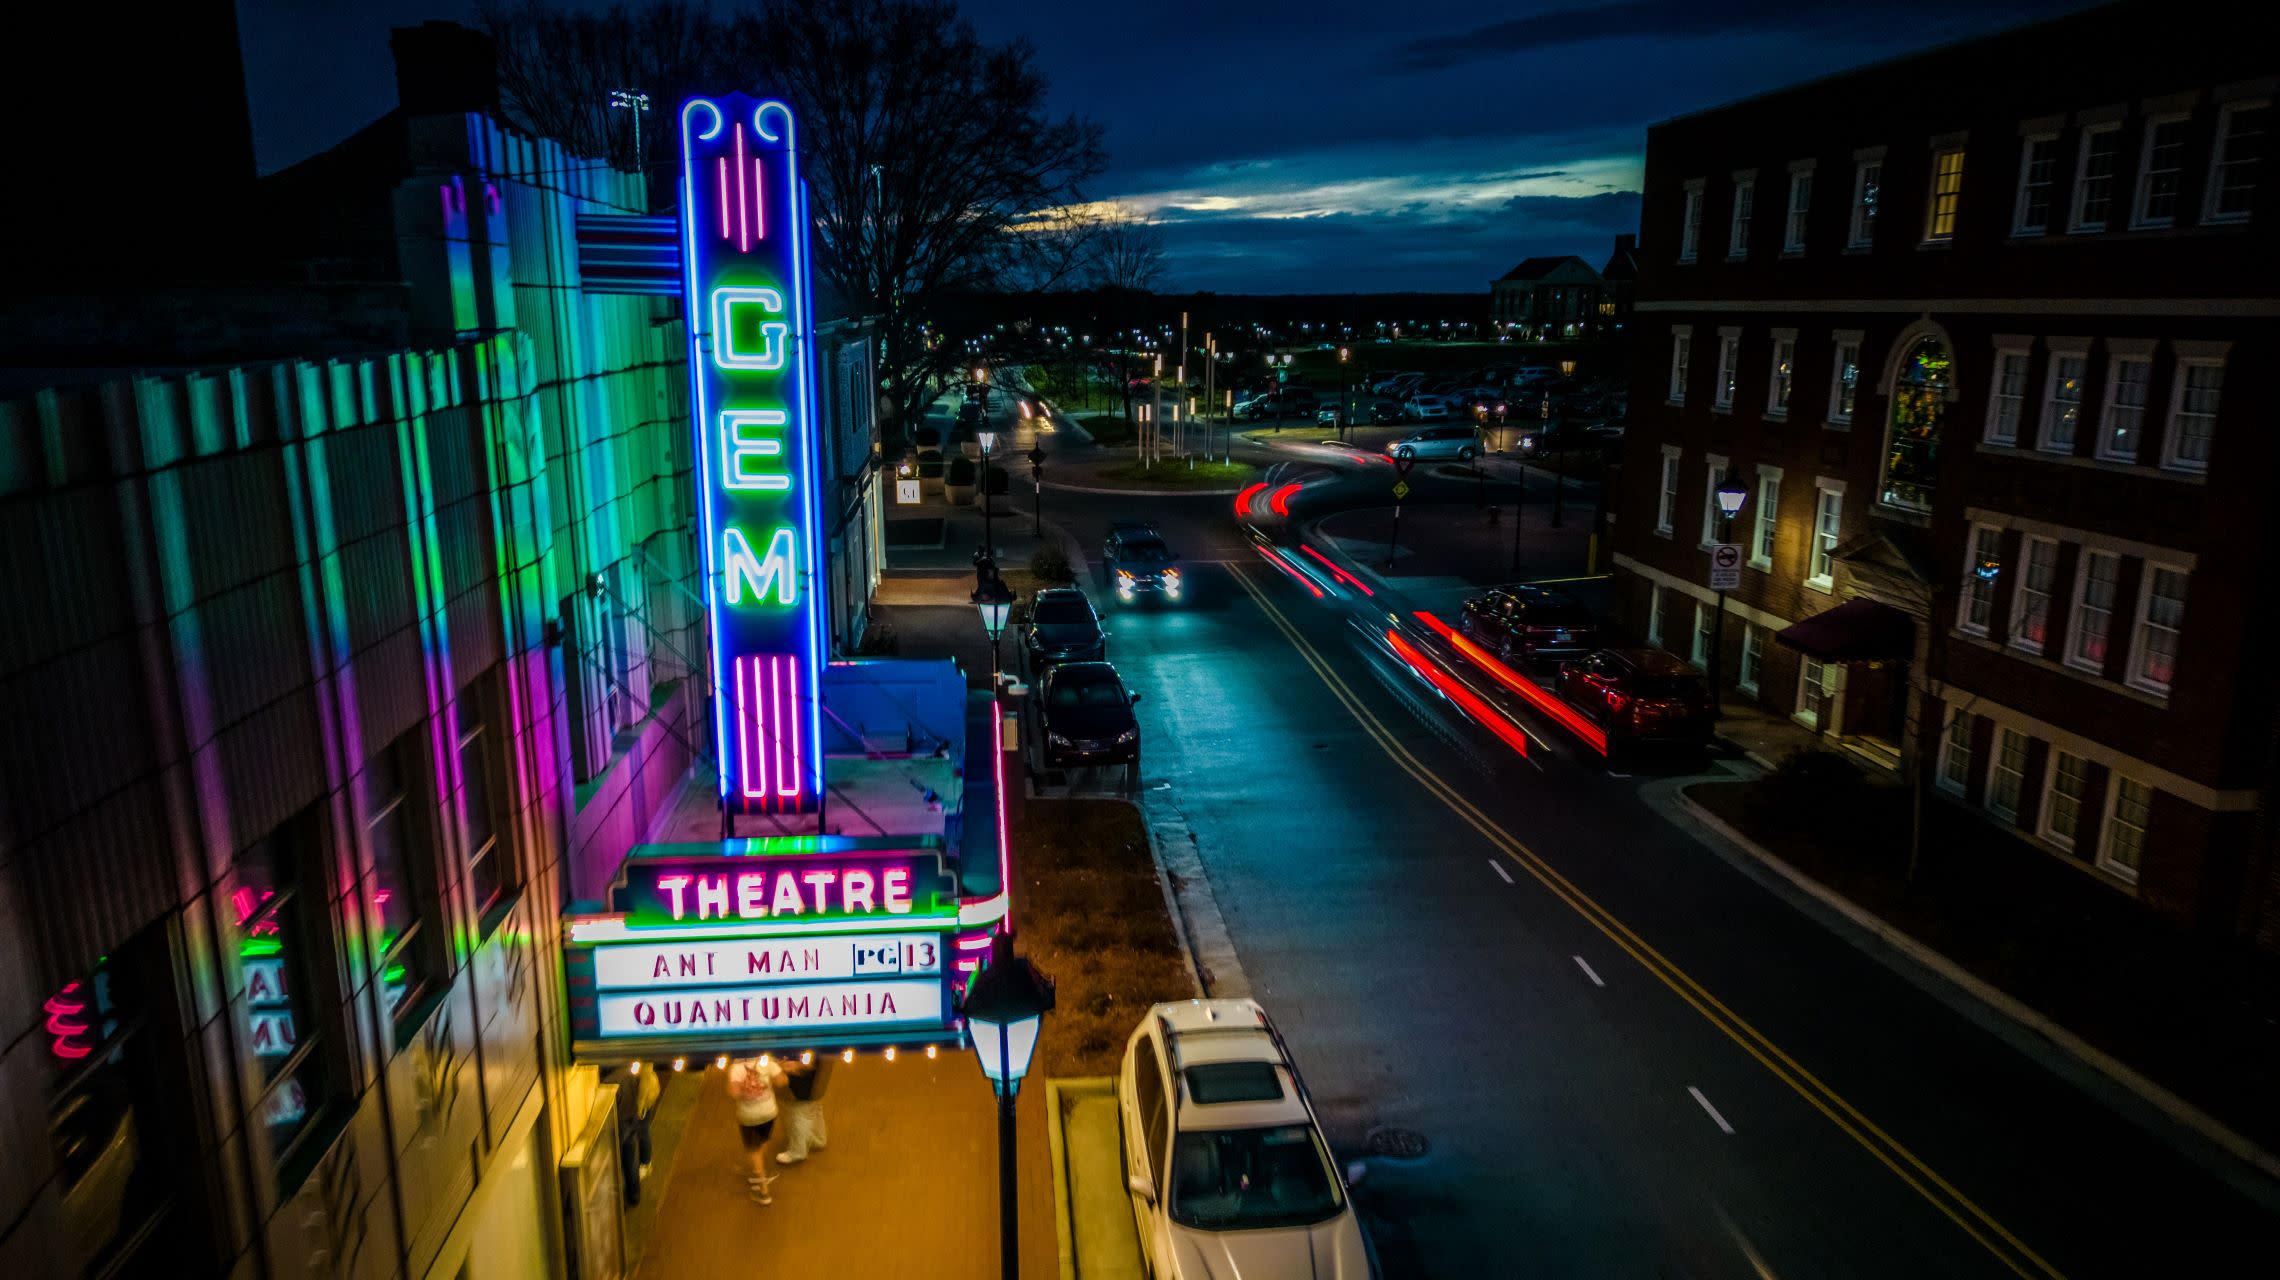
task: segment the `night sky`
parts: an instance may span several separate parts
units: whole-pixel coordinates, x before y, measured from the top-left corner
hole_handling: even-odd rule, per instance
[[[1906,52],[2088,6],[2078,0],[1797,0],[1622,0],[1601,4],[1415,0],[1367,5],[1338,0],[1177,0],[1149,5],[1086,5],[1057,0],[967,0],[962,7],[988,39],[1030,38],[1053,82],[1055,106],[1104,123],[1110,166],[1095,194],[1128,202],[1165,225],[1170,262],[1162,288],[1225,292],[1474,291],[1527,255],[1576,252],[1598,266],[1617,232],[1636,229],[1645,127],[1658,120]],[[265,172],[319,151],[394,105],[388,29],[432,18],[473,21],[473,0],[238,0],[259,162]]]

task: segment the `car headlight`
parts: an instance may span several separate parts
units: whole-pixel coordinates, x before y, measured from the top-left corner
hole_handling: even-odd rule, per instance
[[[1129,583],[1134,580],[1134,576],[1131,571],[1119,568],[1115,573],[1121,583]]]
[[[1071,745],[1071,739],[1059,733],[1048,731],[1046,736],[1049,744],[1060,747],[1067,747]]]
[[[1118,735],[1115,741],[1117,745],[1128,745],[1137,741],[1138,737],[1138,729],[1129,729]]]

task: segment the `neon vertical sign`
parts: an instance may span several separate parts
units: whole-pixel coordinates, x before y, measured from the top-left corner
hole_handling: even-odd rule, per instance
[[[689,343],[700,521],[711,628],[720,797],[730,811],[785,813],[814,810],[822,789],[817,667],[823,654],[817,514],[805,195],[799,175],[792,113],[780,102],[727,95],[689,100],[681,107],[683,296]]]

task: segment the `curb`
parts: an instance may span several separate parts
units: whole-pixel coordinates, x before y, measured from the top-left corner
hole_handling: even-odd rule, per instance
[[[1214,489],[1173,489],[1169,488],[1143,489],[1099,488],[1072,485],[1056,482],[1045,482],[1042,487],[1051,490],[1093,495],[1141,497],[1229,497],[1242,492],[1242,488]]]
[[[1688,816],[1747,855],[1754,862],[1854,925],[1886,948],[1949,983],[1982,1006],[2042,1040],[2125,1089],[2172,1120],[2266,1177],[2280,1179],[2280,1159],[2192,1104],[1941,954],[1792,866],[1710,812],[1680,786],[1672,789],[1677,802]]]
[[[1050,1077],[1046,1082],[1047,1136],[1052,1179],[1058,1270],[1061,1280],[1075,1280],[1073,1224],[1069,1199],[1066,1148],[1061,1100],[1064,1080]],[[1071,1078],[1070,1083],[1089,1083],[1095,1078]]]
[[[1248,996],[1250,991],[1226,928],[1185,818],[1164,813],[1160,804],[1148,798],[1161,793],[1142,791],[1137,807],[1149,832],[1151,852],[1176,935],[1187,958],[1191,979],[1199,997]],[[1175,876],[1187,886],[1187,902],[1174,886]],[[1186,837],[1186,852],[1180,851],[1180,837]],[[1210,953],[1208,963],[1203,952],[1207,946]]]

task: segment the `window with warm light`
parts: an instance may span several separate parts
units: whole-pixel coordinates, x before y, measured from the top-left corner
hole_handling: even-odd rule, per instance
[[[2031,536],[2023,540],[2022,558],[2013,602],[2009,643],[2023,652],[2041,654],[2047,637],[2051,588],[2055,572],[2057,544],[2052,539]]]
[[[2149,120],[2142,146],[2132,226],[2146,228],[2167,227],[2174,222],[2182,183],[2189,121],[2183,115]]]
[[[2025,138],[2022,143],[2019,183],[2014,212],[2013,235],[2040,236],[2047,231],[2050,218],[2058,142],[2056,134]]]
[[[1952,361],[1943,343],[1926,336],[1914,342],[1894,379],[1879,501],[1887,506],[1929,512],[1938,483],[1940,456],[1952,394]]]
[[[1840,542],[1843,491],[1823,477],[1819,487],[1806,585],[1825,592],[1833,589],[1833,571],[1834,555]]]
[[[2188,577],[2183,569],[2147,564],[2141,590],[2138,622],[2132,648],[2130,683],[2144,691],[2165,695],[2170,691],[2175,675]]]
[[[2084,129],[2079,145],[2069,229],[2077,233],[2099,232],[2105,229],[2111,210],[2120,136],[2118,124],[2105,124]]]
[[[2084,548],[2076,572],[2076,596],[2069,628],[2067,661],[2069,665],[2093,674],[2103,674],[2108,654],[2108,645],[2119,577],[2119,555]]]
[[[2018,440],[2028,379],[2029,353],[2023,350],[1997,350],[1995,372],[1985,436],[1987,443],[2014,448]]]
[[[1965,152],[1961,147],[1937,151],[1933,157],[1933,173],[1925,239],[1935,242],[1951,240],[1954,234],[1960,202]]]
[[[2045,397],[2045,408],[2039,445],[2043,451],[2071,455],[2075,450],[2088,361],[2086,351],[2055,350],[2051,358]]]
[[[1777,541],[1782,471],[1760,466],[1750,558],[1751,567],[1770,571]]]
[[[1777,337],[1774,343],[1766,413],[1768,417],[1787,417],[1793,382],[1797,341],[1792,337]]]
[[[2269,101],[2245,101],[2226,104],[2220,111],[2202,220],[2209,223],[2243,222],[2251,216],[2257,172],[2267,153],[2270,106]]]

